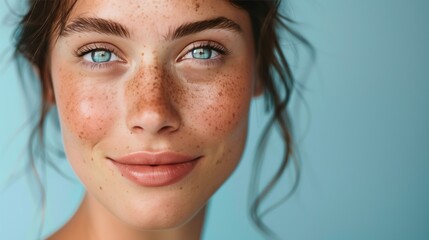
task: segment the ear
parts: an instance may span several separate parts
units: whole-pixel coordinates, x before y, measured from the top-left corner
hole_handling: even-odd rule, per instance
[[[42,79],[44,87],[44,91],[43,93],[46,100],[48,104],[52,105],[55,104],[55,96],[53,88],[51,73],[50,75],[49,71],[45,71],[45,74],[43,74],[43,79]]]
[[[55,104],[55,97],[53,89],[52,80],[51,76],[48,70],[44,70],[43,72],[36,66],[33,65],[32,67],[33,71],[40,81],[42,86],[43,92],[42,91],[43,96],[42,96],[45,101],[50,105]]]
[[[253,97],[258,97],[262,95],[264,91],[264,87],[262,82],[260,78],[259,77],[255,77],[254,81],[253,82]]]
[[[48,83],[46,83],[45,88],[45,93],[44,91],[45,97],[45,98],[50,105],[54,105],[55,103],[55,95],[53,89],[52,82],[49,77]]]

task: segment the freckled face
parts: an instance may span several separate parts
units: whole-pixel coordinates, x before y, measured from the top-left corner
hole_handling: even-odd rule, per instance
[[[127,223],[145,229],[160,229],[180,226],[195,216],[213,194],[234,170],[242,154],[246,138],[249,106],[253,90],[254,66],[253,43],[249,16],[243,11],[233,6],[227,1],[149,1],[79,0],[72,11],[68,24],[79,18],[97,18],[112,21],[125,27],[129,34],[121,35],[88,29],[63,33],[52,47],[51,70],[56,102],[58,109],[65,148],[67,157],[75,171],[86,187],[88,194],[115,216]],[[172,152],[201,157],[191,172],[179,181],[165,186],[153,187],[142,186],[126,178],[112,164],[110,160],[141,151],[148,152]],[[207,27],[199,31],[172,36],[178,26],[220,17],[234,22],[239,28],[220,26]]]

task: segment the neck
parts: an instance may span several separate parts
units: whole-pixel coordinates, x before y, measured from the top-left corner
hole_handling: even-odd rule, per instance
[[[115,239],[144,240],[148,239],[152,240],[163,239],[167,240],[171,239],[178,240],[197,240],[201,238],[205,214],[205,206],[188,222],[179,227],[171,229],[155,230],[145,230],[137,229],[124,223],[106,209],[95,199],[88,195],[86,195],[76,213],[68,223],[59,231],[49,238],[50,240],[61,239],[102,239],[106,240]]]

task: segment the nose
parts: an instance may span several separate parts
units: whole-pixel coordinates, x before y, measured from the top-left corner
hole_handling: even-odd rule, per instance
[[[175,90],[171,81],[159,66],[156,65],[151,68],[146,68],[134,78],[128,82],[125,92],[125,96],[127,103],[127,128],[133,133],[145,133],[152,134],[171,133],[177,131],[181,124],[180,116],[172,100],[172,94]]]

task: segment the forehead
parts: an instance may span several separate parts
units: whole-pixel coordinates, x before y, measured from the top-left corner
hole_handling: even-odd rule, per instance
[[[126,26],[130,31],[133,36],[152,34],[157,33],[164,34],[173,28],[184,23],[216,18],[221,16],[232,20],[237,23],[245,30],[250,30],[250,20],[247,12],[232,5],[230,1],[224,0],[78,0],[71,13],[68,22],[72,22],[74,18],[89,17],[93,17],[112,20]]]

